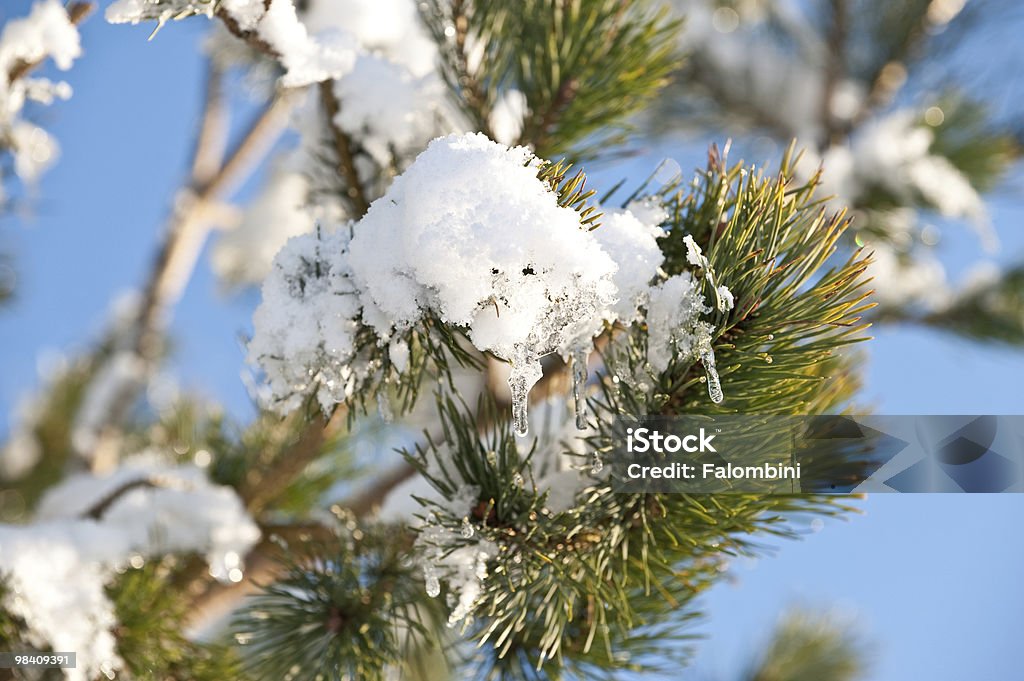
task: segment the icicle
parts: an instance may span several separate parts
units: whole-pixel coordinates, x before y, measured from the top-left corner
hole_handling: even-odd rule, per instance
[[[462,521],[461,532],[461,536],[466,539],[469,539],[473,537],[475,532],[473,525],[470,522],[468,517],[464,517]]]
[[[394,417],[390,402],[387,396],[383,390],[379,390],[377,393],[377,400],[378,414],[382,421],[386,423],[391,423]]]
[[[588,360],[588,351],[582,347],[573,351],[572,359],[573,381],[573,393],[575,404],[575,411],[576,429],[581,430],[586,430],[586,414],[585,385],[587,380]]]
[[[591,475],[599,475],[602,471],[604,467],[603,461],[599,454],[595,454],[590,471]]]
[[[512,396],[513,427],[517,436],[525,436],[528,432],[528,399],[530,390],[542,376],[543,371],[539,360],[524,345],[517,345],[512,359],[510,375],[508,381]]]
[[[440,584],[434,566],[431,564],[426,564],[423,569],[424,571],[425,584],[428,597],[433,598],[437,597],[440,593]]]
[[[700,359],[705,370],[707,381],[709,398],[716,404],[722,403],[724,395],[716,367],[714,351],[710,344],[708,344],[700,350]]]

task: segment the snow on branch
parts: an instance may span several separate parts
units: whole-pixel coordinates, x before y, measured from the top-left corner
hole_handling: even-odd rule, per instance
[[[178,552],[198,552],[205,555],[213,578],[230,581],[241,581],[241,559],[257,541],[261,534],[232,489],[211,484],[202,468],[170,464],[153,451],[126,460],[119,469],[103,477],[82,474],[70,477],[53,487],[41,501],[34,523],[18,526],[0,525],[0,574],[8,586],[2,607],[26,622],[28,639],[34,645],[78,652],[78,668],[64,670],[69,681],[85,681],[101,674],[110,675],[121,666],[112,629],[116,624],[113,606],[104,589],[118,569],[142,566],[147,558]]]
[[[20,117],[27,102],[47,105],[59,99],[68,99],[72,93],[71,86],[63,81],[55,82],[45,78],[29,76],[29,70],[49,58],[59,70],[67,71],[81,54],[80,36],[74,22],[81,19],[88,11],[88,5],[76,5],[76,16],[72,17],[58,0],[41,0],[34,4],[28,16],[7,22],[0,34],[0,145],[9,149],[14,156],[14,171],[24,182],[33,182],[55,161],[59,151],[57,143],[46,131]]]
[[[291,0],[223,0],[219,2],[182,0],[117,0],[105,11],[108,22],[136,24],[148,20],[157,20],[159,29],[166,21],[195,15],[222,16],[233,32],[257,43],[267,52],[277,57],[285,71],[280,83],[285,87],[298,87],[338,77],[351,70],[356,56],[356,44],[351,35],[335,32],[312,36],[298,17],[295,5]]]
[[[324,407],[351,397],[358,386],[378,368],[371,363],[356,361],[359,330],[371,329],[379,347],[398,339],[428,317],[462,330],[475,347],[509,362],[517,431],[526,431],[525,407],[528,391],[541,376],[540,357],[551,352],[569,357],[592,348],[592,338],[612,321],[632,322],[661,263],[657,224],[645,224],[627,211],[612,213],[601,229],[586,229],[577,207],[566,203],[538,173],[547,165],[522,146],[510,149],[479,134],[449,136],[435,140],[357,223],[292,239],[278,256],[263,289],[264,301],[256,313],[249,357],[265,371],[276,399],[288,410],[296,405],[296,394],[315,388]]]

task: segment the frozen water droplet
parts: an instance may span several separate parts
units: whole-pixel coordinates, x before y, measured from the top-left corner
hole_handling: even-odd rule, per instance
[[[436,598],[440,593],[440,584],[434,567],[428,564],[424,566],[424,573],[426,592],[429,598]]]
[[[724,399],[724,395],[716,367],[714,351],[710,344],[700,350],[700,359],[706,373],[709,398],[716,404],[721,403]]]
[[[576,428],[579,430],[586,430],[586,401],[584,392],[587,379],[588,359],[588,352],[581,348],[574,351],[572,359],[573,379],[573,393],[575,404],[575,412]]]
[[[773,363],[773,359],[772,356],[766,354],[765,361],[767,364],[771,364]]]
[[[528,400],[530,390],[542,376],[543,372],[540,362],[525,346],[518,345],[515,349],[508,381],[512,396],[513,427],[517,436],[525,436],[528,432]]]
[[[386,394],[383,390],[377,391],[377,400],[378,414],[382,421],[386,423],[391,423],[394,417],[390,402]]]
[[[603,461],[599,455],[595,454],[590,471],[591,475],[597,475],[601,473],[604,467]]]
[[[682,176],[682,169],[678,162],[670,158],[664,158],[656,169],[654,175],[654,179],[661,184],[668,184],[679,181]]]
[[[473,537],[475,532],[473,525],[470,522],[468,517],[464,517],[462,521],[461,532],[461,536],[466,539],[469,539]]]
[[[489,450],[486,455],[487,461],[491,466],[497,466],[497,453],[493,450]]]
[[[775,338],[774,334],[770,333],[769,333],[767,337],[767,340],[771,341]]]
[[[516,487],[522,487],[524,484],[524,480],[521,474],[517,472],[513,478],[513,482]]]

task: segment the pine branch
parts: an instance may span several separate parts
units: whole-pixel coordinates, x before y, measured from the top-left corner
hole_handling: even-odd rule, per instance
[[[909,64],[920,47],[934,29],[947,24],[957,17],[959,11],[943,16],[935,14],[935,8],[941,4],[941,0],[919,0],[915,2],[896,5],[881,2],[883,13],[890,12],[885,16],[880,17],[882,27],[899,32],[894,44],[890,45],[884,59],[873,68],[865,79],[869,86],[867,98],[851,122],[856,128],[877,111],[892,101],[906,83]],[[905,23],[887,20],[893,12],[904,12],[913,14]],[[941,23],[937,23],[936,16],[940,16]]]
[[[766,649],[761,655],[741,677],[745,681],[853,681],[866,677],[868,648],[854,632],[823,616],[797,611],[786,615],[776,628]]]

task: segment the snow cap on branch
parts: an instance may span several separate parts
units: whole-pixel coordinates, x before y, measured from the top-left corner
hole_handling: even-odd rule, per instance
[[[117,569],[140,566],[146,557],[159,557],[171,552],[198,552],[206,555],[212,576],[230,581],[241,581],[241,560],[261,535],[232,489],[211,484],[203,471],[193,466],[176,466],[165,463],[153,452],[126,460],[123,466],[108,476],[75,475],[50,490],[41,502],[36,523],[23,526],[0,526],[0,572],[9,588],[1,607],[26,621],[28,640],[41,647],[78,652],[77,668],[64,670],[68,681],[85,681],[101,674],[110,675],[121,666],[112,629],[117,625],[114,609],[104,590]]]
[[[43,129],[20,118],[21,111],[28,100],[48,105],[57,99],[68,99],[71,95],[71,88],[67,83],[17,74],[18,69],[41,62],[49,57],[60,70],[68,70],[81,53],[79,32],[58,0],[41,0],[33,5],[28,16],[8,21],[0,34],[0,144],[9,147],[14,155],[14,171],[23,181],[32,182],[55,161],[59,151],[56,141]]]
[[[382,345],[429,316],[462,329],[475,346],[511,363],[513,398],[519,404],[540,376],[539,358],[550,351],[566,355],[589,346],[606,321],[632,321],[663,258],[656,245],[657,227],[643,223],[626,211],[610,214],[608,231],[585,229],[575,208],[560,205],[557,193],[537,175],[543,163],[523,147],[509,148],[476,133],[435,139],[353,228],[351,242],[311,250],[312,239],[293,240],[280,254],[273,273],[264,286],[264,301],[256,315],[251,357],[265,369],[276,397],[285,399],[321,372],[324,357],[333,362],[333,371],[352,372],[345,365],[355,353],[351,341],[355,323],[372,328]],[[346,335],[328,340],[322,328],[325,323],[346,329]]]
[[[358,50],[357,42],[350,34],[341,32],[313,36],[299,19],[293,0],[270,0],[269,4],[261,0],[222,0],[218,3],[192,0],[116,0],[106,11],[106,19],[112,23],[137,23],[148,20],[156,20],[161,25],[171,19],[192,15],[205,15],[211,18],[215,12],[223,12],[237,25],[238,30],[253,36],[275,54],[285,71],[281,82],[284,87],[299,87],[339,77],[351,70]]]

